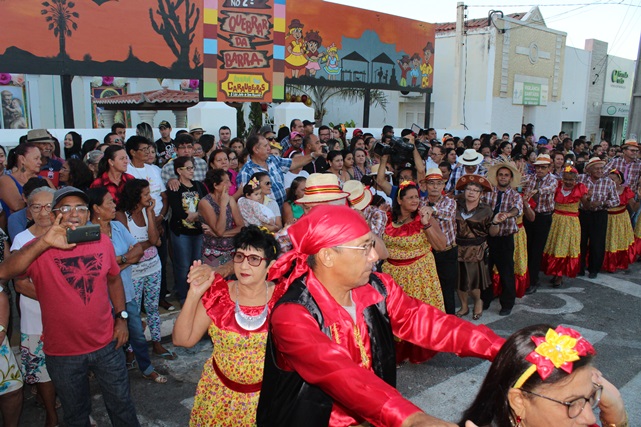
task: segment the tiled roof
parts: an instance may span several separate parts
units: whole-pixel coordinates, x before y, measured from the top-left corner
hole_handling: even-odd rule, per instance
[[[126,94],[122,95],[118,95],[106,98],[94,98],[93,103],[100,105],[133,105],[149,103],[152,104],[197,104],[199,101],[199,94],[196,92],[189,92],[177,90],[172,90],[164,88],[163,89],[139,93]]]
[[[465,20],[466,28],[469,29],[484,28],[488,26],[488,18],[479,18],[475,19],[470,19],[466,21]],[[436,33],[455,31],[456,27],[456,22],[450,22],[446,23],[436,23]],[[514,13],[506,15],[506,17],[519,20],[523,18],[527,13]]]

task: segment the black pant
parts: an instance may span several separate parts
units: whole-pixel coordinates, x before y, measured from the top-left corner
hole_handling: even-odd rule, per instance
[[[537,213],[533,222],[523,221],[527,236],[528,265],[530,280],[530,286],[536,286],[538,283],[539,272],[540,272],[542,256],[549,233],[552,221],[552,214],[541,214]]]
[[[507,236],[502,236],[488,237],[489,256],[488,267],[492,276],[493,267],[496,266],[500,277],[500,281],[502,290],[500,296],[501,309],[512,309],[515,303],[516,293],[515,289],[514,266],[514,234]],[[486,306],[493,300],[493,286],[482,291],[482,298]]]
[[[457,288],[458,280],[458,247],[456,246],[448,250],[440,252],[434,252],[436,267],[443,295],[445,310],[447,314],[455,314],[455,292]]]
[[[598,273],[602,266],[605,254],[605,246],[608,218],[608,214],[607,210],[595,211],[586,211],[580,210],[579,217],[581,228],[580,259],[581,263],[580,268],[582,272],[587,268],[590,273]]]

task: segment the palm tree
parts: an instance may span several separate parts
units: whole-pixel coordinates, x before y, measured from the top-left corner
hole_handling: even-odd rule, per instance
[[[348,101],[353,102],[364,99],[365,90],[357,88],[338,88],[327,86],[288,85],[294,95],[306,95],[312,100],[312,104],[315,111],[314,116],[316,121],[322,123],[324,115],[327,113],[326,106],[329,100],[336,96]],[[370,91],[370,105],[380,106],[385,112],[388,102],[387,97],[383,91],[375,89]]]
[[[48,29],[53,30],[54,36],[58,37],[59,41],[59,56],[63,57],[67,56],[66,51],[66,37],[71,37],[73,30],[77,30],[77,24],[73,18],[79,18],[79,14],[71,9],[75,8],[75,3],[67,0],[51,0],[42,2],[42,6],[46,9],[41,9],[41,14],[46,15],[46,20],[49,24]]]

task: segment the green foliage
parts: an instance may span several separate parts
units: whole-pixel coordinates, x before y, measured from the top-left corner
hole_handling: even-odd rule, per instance
[[[243,111],[242,106],[244,104],[239,104],[239,105],[235,107],[237,111],[237,135],[240,137],[244,138],[246,133],[246,123],[245,123]]]

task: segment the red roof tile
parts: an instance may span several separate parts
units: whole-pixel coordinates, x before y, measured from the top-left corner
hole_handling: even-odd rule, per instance
[[[163,88],[163,89],[139,93],[126,94],[122,95],[118,95],[106,98],[94,98],[93,103],[100,105],[111,105],[134,104],[134,105],[147,103],[156,104],[197,104],[199,101],[199,94],[196,92],[188,92],[177,90],[172,90]]]
[[[488,26],[488,18],[479,18],[475,19],[470,19],[465,22],[467,30],[468,29],[484,28]],[[436,23],[436,33],[441,33],[446,32],[455,31],[456,27],[456,22],[449,22],[445,23]],[[507,17],[519,20],[523,18],[527,13],[514,13],[507,15]]]

